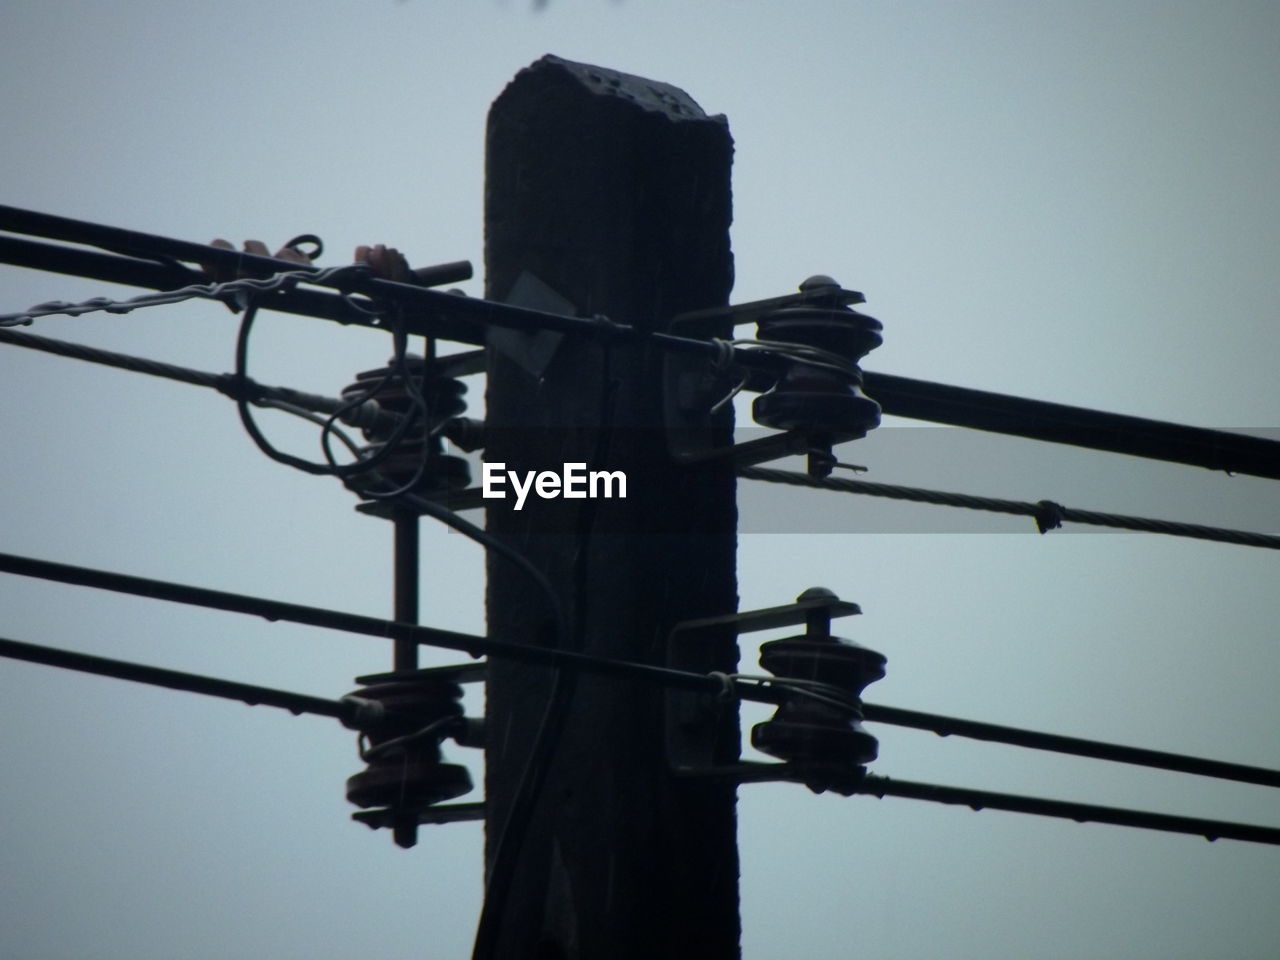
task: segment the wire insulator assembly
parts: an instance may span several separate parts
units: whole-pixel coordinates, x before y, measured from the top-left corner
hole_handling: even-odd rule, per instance
[[[835,695],[787,696],[771,719],[752,727],[751,742],[756,749],[787,761],[798,761],[813,770],[805,782],[815,793],[831,789],[848,796],[853,793],[865,773],[864,765],[877,757],[877,740],[860,727],[862,689],[884,676],[884,655],[830,634],[830,611],[820,608],[808,613],[805,634],[767,642],[761,646],[760,663],[765,669],[778,676],[783,684],[793,680],[821,685]],[[836,600],[832,592],[813,587],[796,599],[801,603],[823,596]]]
[[[363,687],[347,696],[382,706],[382,713],[373,724],[361,729],[361,759],[367,763],[366,769],[348,778],[346,792],[349,802],[364,809],[378,808],[372,820],[392,823],[395,841],[400,847],[414,846],[420,813],[427,807],[464,795],[472,790],[471,778],[465,766],[443,763],[440,748],[443,739],[462,726],[461,687],[448,681],[419,675]]]
[[[752,415],[757,422],[780,430],[797,431],[810,438],[810,446],[827,452],[835,438],[858,439],[880,424],[880,405],[862,393],[862,375],[858,361],[882,343],[881,322],[847,307],[848,293],[828,276],[813,276],[800,285],[801,291],[816,296],[812,302],[768,312],[758,321],[758,340],[763,346],[800,351],[799,361],[790,367],[776,385],[753,402]],[[827,457],[810,457],[810,473],[825,477],[832,469]]]
[[[395,501],[398,508],[414,510],[402,495],[412,493],[425,498],[468,486],[471,471],[466,459],[444,453],[442,435],[450,422],[464,412],[466,386],[461,380],[440,376],[433,359],[398,353],[386,367],[363,372],[341,393],[350,403],[361,405],[370,403],[410,423],[397,442],[394,430],[376,427],[362,431],[368,444],[360,450],[359,459],[370,459],[384,451],[388,454],[375,475],[365,474],[348,479],[347,486],[365,500]],[[326,444],[326,455],[333,461]]]

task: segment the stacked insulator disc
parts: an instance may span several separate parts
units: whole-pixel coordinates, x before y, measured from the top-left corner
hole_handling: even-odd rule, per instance
[[[368,768],[348,778],[346,790],[348,801],[362,808],[385,807],[397,818],[416,823],[419,810],[461,796],[473,788],[467,767],[442,762],[440,743],[449,734],[448,721],[462,717],[461,687],[454,683],[435,678],[417,678],[372,685],[353,692],[351,696],[381,703],[385,715],[376,727],[362,731],[369,743],[364,752]]]
[[[751,742],[756,749],[805,768],[805,783],[817,792],[828,789],[851,794],[866,773],[863,765],[877,758],[878,742],[862,728],[861,693],[866,686],[884,677],[886,659],[881,653],[829,634],[829,619],[820,615],[811,617],[807,633],[765,643],[761,646],[760,665],[781,679],[799,681],[771,719],[752,727]],[[800,599],[812,598],[816,591],[807,591]]]
[[[830,362],[796,362],[773,389],[754,400],[753,417],[758,423],[778,429],[793,430],[817,437],[860,438],[880,423],[880,406],[861,392],[862,374],[857,362],[882,343],[880,321],[844,306],[848,294],[832,278],[815,275],[799,286],[802,291],[816,293],[814,298],[803,305],[779,309],[761,317],[756,331],[759,340],[814,347],[830,356]]]
[[[426,434],[447,419],[464,413],[466,385],[460,380],[431,375],[429,362],[420,357],[406,356],[402,363],[360,373],[355,382],[342,391],[343,398],[353,402],[372,400],[383,410],[414,418],[395,444],[395,448],[376,468],[377,477],[359,474],[347,484],[365,499],[375,499],[377,493],[412,485],[405,492],[428,496],[466,487],[470,480],[469,466],[465,459],[443,453],[442,441],[438,433]],[[393,439],[393,428],[378,427],[362,431],[367,444],[362,450],[363,456],[376,452]],[[414,393],[420,395],[426,409],[425,414]]]

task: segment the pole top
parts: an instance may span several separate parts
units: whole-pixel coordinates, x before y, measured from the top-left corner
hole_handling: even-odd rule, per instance
[[[557,75],[575,83],[589,94],[614,98],[631,103],[647,112],[659,114],[673,120],[700,120],[711,119],[724,122],[723,116],[719,115],[710,118],[700,105],[687,93],[674,85],[625,73],[613,69],[568,60],[548,53],[519,72],[504,91],[502,97],[527,83],[540,82]]]

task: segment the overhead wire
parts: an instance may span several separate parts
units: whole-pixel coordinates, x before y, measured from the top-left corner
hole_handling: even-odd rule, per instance
[[[246,703],[286,709],[295,715],[308,714],[335,718],[347,726],[360,729],[379,721],[381,704],[349,696],[336,700],[281,690],[0,638],[0,656]],[[987,808],[1069,819],[1079,822],[1095,822],[1204,836],[1212,841],[1221,838],[1280,845],[1280,829],[1207,819],[1186,817],[899,780],[868,773],[855,792],[878,797],[895,796],[970,807],[975,810]],[[362,753],[364,759],[402,747],[421,738],[433,736],[459,722],[458,716],[436,721],[422,729],[369,748]]]
[[[418,642],[474,653],[547,663],[716,695],[725,691],[725,675],[703,674],[586,655],[575,651],[537,647],[227,593],[0,553],[0,569],[8,572],[227,610],[388,638],[408,637]],[[868,774],[858,792],[905,797],[1051,816],[1265,843],[1280,843],[1279,829],[1071,803],[903,781]],[[1280,772],[1067,738],[862,703],[862,716],[869,721],[920,727],[1062,753],[1070,753],[1270,786],[1280,785]],[[269,704],[343,719],[368,708],[366,704],[328,700],[9,641],[0,641],[0,655],[249,702]],[[776,704],[793,694],[819,698],[833,706],[850,708],[846,695],[827,696],[825,685],[787,678],[757,678],[746,675],[730,678],[735,697]],[[560,609],[548,581],[520,554],[498,540],[494,547],[542,583],[557,620]],[[484,532],[429,501],[422,501],[429,511],[438,510],[444,521],[483,536]]]
[[[916,502],[1032,517],[1045,533],[1062,522],[1076,523],[1208,540],[1269,549],[1280,549],[1280,536],[1066,507],[1048,500],[1030,502],[839,478],[815,478],[801,473],[756,466],[741,466],[737,472],[743,478]],[[362,398],[335,400],[285,388],[262,385],[243,374],[217,374],[26,333],[0,328],[0,342],[215,389],[234,397],[244,396],[250,404],[293,411],[286,403],[323,413],[359,425],[370,425],[378,419],[394,424],[401,419]]]
[[[599,657],[550,645],[537,646],[183,584],[0,553],[0,572],[256,616],[385,639],[407,639],[420,644],[464,652],[475,657],[488,656],[630,679],[650,685],[718,696],[727,690],[740,699],[777,705],[794,695],[826,698],[830,705],[853,712],[846,693],[818,682],[793,678],[692,672],[663,666]],[[1056,753],[1065,753],[1275,787],[1280,785],[1280,771],[1062,736],[865,703],[860,708],[866,721],[930,730],[940,734],[994,741]],[[546,598],[550,628],[565,630],[559,603],[546,575],[510,545],[432,501],[407,494],[408,503],[488,547],[522,569]]]
[[[0,315],[0,327],[27,325],[37,318],[55,315],[79,316],[100,311],[121,314],[148,307],[170,305],[193,299],[209,299],[232,303],[239,297],[265,294],[289,289],[303,282],[340,285],[346,277],[366,277],[371,275],[367,265],[351,264],[316,270],[312,268],[282,271],[265,278],[246,277],[220,282],[192,284],[176,289],[144,294],[125,300],[97,297],[78,302],[48,301],[19,312]],[[348,297],[349,306],[366,313],[369,309]]]
[[[857,789],[857,793],[878,797],[893,796],[969,807],[973,810],[996,809],[1071,820],[1080,823],[1092,822],[1201,836],[1210,841],[1229,839],[1275,845],[1280,843],[1280,828],[1269,827],[1119,808],[894,779],[869,773]]]
[[[254,404],[266,408],[277,409],[306,420],[320,427],[338,438],[355,459],[359,459],[362,454],[360,447],[346,432],[334,425],[332,416],[325,417],[292,403],[280,400],[264,399]]]
[[[434,434],[426,407],[420,392],[413,396],[412,378],[405,372],[403,348],[398,346],[392,370],[400,373],[410,396],[410,410],[396,425],[392,438],[369,457],[361,457],[353,441],[336,429],[339,411],[330,411],[326,420],[288,400],[273,398],[252,399],[250,392],[258,386],[247,378],[247,344],[259,297],[303,281],[334,280],[350,266],[321,272],[309,271],[282,272],[266,280],[242,279],[221,284],[193,285],[172,291],[135,298],[129,301],[115,301],[99,298],[74,304],[57,301],[42,304],[25,313],[0,316],[0,328],[28,322],[34,317],[63,312],[75,316],[96,310],[123,313],[141,307],[159,305],[197,297],[221,299],[236,295],[245,299],[246,309],[237,343],[237,361],[233,387],[229,390],[225,379],[215,383],[199,383],[231,393],[235,398],[245,426],[261,449],[274,459],[310,473],[325,473],[346,477],[358,472],[372,471],[378,462],[375,458],[390,454],[420,412],[424,420],[425,444]],[[819,478],[756,467],[741,467],[738,475],[748,478],[946,505],[1029,516],[1035,519],[1042,533],[1067,521],[1126,529],[1139,530],[1275,549],[1280,547],[1280,537],[1191,524],[1071,509],[1049,501],[1030,503],[948,493],[834,478]],[[869,776],[867,783],[877,795],[915,796],[952,803],[996,807],[1081,819],[1095,819],[1110,809],[1029,798],[1008,798],[1004,795],[888,780]],[[322,443],[327,463],[317,464],[295,458],[274,449],[257,430],[247,409],[249,403],[277,408],[305,418],[322,426]],[[431,501],[413,498],[431,506],[423,511],[462,531],[488,549],[495,550],[515,562],[539,583],[539,588],[546,594],[555,624],[554,632],[563,640],[566,635],[556,596],[548,581],[520,554],[493,538],[483,539],[475,534],[485,533]],[[1205,833],[1205,825],[1243,830],[1248,835],[1237,835],[1237,839],[1258,839],[1264,836],[1259,842],[1280,842],[1280,831],[1158,815],[1118,810],[1117,815],[1128,819],[1103,820],[1133,826],[1147,826],[1163,822],[1155,829],[1173,829],[1179,832]],[[740,348],[747,352],[771,352],[783,355],[794,362],[846,372],[844,363],[833,363],[829,357],[804,354],[792,344],[775,344],[758,341],[730,342],[730,349]],[[813,686],[788,681],[784,678],[760,678],[747,675],[730,675],[741,696],[741,683],[767,684],[835,706],[848,706],[847,702]],[[328,436],[335,432],[357,459],[353,464],[336,464],[328,444]],[[900,723],[904,718],[890,719],[894,709],[864,705],[866,719]],[[407,496],[422,474],[421,466],[413,480],[397,489],[376,494],[385,497]],[[566,658],[557,661],[557,669],[570,664],[586,668],[591,658]],[[598,332],[619,336],[633,332],[615,323],[609,331],[597,323]],[[960,732],[957,725],[970,724],[970,728],[989,727],[988,733],[1002,728],[956,720],[948,732]],[[529,779],[535,767],[531,759],[522,782]],[[571,654],[557,643],[553,649],[558,653]],[[713,676],[693,675],[702,680],[716,681]],[[369,314],[369,309],[352,302],[353,306]],[[619,672],[626,672],[621,662],[614,662]],[[543,717],[543,727],[552,714],[550,710]],[[1145,823],[1132,822],[1135,817],[1147,818]],[[1232,836],[1232,832],[1217,832],[1221,836]],[[390,624],[399,631],[406,625]],[[931,715],[919,714],[916,718],[927,718]],[[996,735],[979,739],[1000,739]],[[491,649],[491,654],[500,655],[497,649]],[[458,522],[471,529],[459,528]],[[905,723],[918,727],[922,723]],[[1041,745],[1038,749],[1055,749]],[[542,741],[541,732],[535,740]]]
[[[397,414],[379,409],[376,404],[368,403],[358,408],[351,408],[349,401],[312,394],[290,388],[262,384],[246,376],[239,385],[234,373],[215,373],[77,343],[0,327],[0,343],[39,351],[216,390],[228,396],[242,394],[255,406],[285,408],[284,403],[317,414],[327,415],[340,410],[339,419],[350,425],[390,430],[400,420]]]
[[[377,711],[378,705],[356,698],[336,700],[109,658],[3,638],[0,642],[0,656],[102,676],[242,702],[252,706],[261,705],[285,709],[296,715],[308,714],[336,718],[351,726],[359,715]]]
[[[863,371],[864,388],[887,413],[1225,471],[1280,479],[1280,443],[1260,438],[1169,423],[878,373]],[[136,252],[148,260],[94,253],[86,263],[86,251],[0,236],[0,258],[21,265],[143,286],[165,286],[191,274],[156,265],[172,260],[186,260],[267,274],[290,266],[284,261],[141,232],[0,205],[0,229],[104,248]],[[322,282],[316,270],[308,282],[413,306],[412,332],[483,344],[488,326],[516,329],[539,328],[608,339],[647,339],[669,350],[715,359],[721,349],[711,341],[640,329],[599,317],[574,317],[441,293],[427,288],[471,276],[468,262],[416,269],[414,284],[369,277],[338,284]],[[338,321],[367,323],[367,317],[352,310],[349,295],[335,296],[308,291],[279,292],[281,309]],[[735,355],[744,366],[777,372],[778,355],[747,349]],[[27,315],[19,313],[0,316],[0,326]]]
[[[393,501],[418,488],[430,467],[432,459],[432,442],[445,426],[448,417],[440,417],[432,424],[431,411],[422,390],[422,386],[409,370],[407,362],[407,334],[403,334],[403,325],[396,324],[397,338],[393,359],[386,372],[378,382],[353,398],[353,402],[373,402],[388,383],[397,378],[409,400],[408,409],[401,414],[407,425],[420,419],[422,426],[418,464],[409,479],[390,489],[380,490],[363,483],[356,489],[361,497],[372,500]],[[325,424],[321,436],[321,446],[326,459],[330,464],[336,466],[328,440],[328,436],[336,419],[337,413]],[[423,380],[426,375],[425,363],[434,355],[434,341],[428,340],[428,356],[424,357]],[[376,483],[386,481],[375,472],[369,479]],[[383,441],[384,445],[395,445],[394,436]]]
[[[908,501],[1032,517],[1042,534],[1068,522],[1207,540],[1270,549],[1280,549],[1280,536],[1180,522],[1077,509],[1046,500],[1031,502],[1003,499],[835,477],[818,478],[802,473],[762,467],[744,465],[737,468],[738,477],[748,479]]]
[[[273,460],[312,475],[333,476],[345,479],[369,471],[395,453],[398,444],[412,424],[412,417],[403,417],[396,423],[387,442],[374,451],[346,465],[332,462],[319,463],[278,450],[262,432],[251,412],[248,391],[248,358],[250,337],[260,303],[254,297],[246,301],[237,336],[235,350],[235,388],[233,395],[242,425],[260,451]],[[335,420],[348,409],[356,409],[374,396],[370,391],[364,397],[354,398],[330,414],[330,419],[322,432],[322,437],[327,437]],[[396,325],[393,334],[397,355],[402,355],[406,336],[402,326]]]

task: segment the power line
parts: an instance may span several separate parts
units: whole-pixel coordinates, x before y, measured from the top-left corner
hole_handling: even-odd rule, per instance
[[[0,638],[0,656],[13,659],[176,690],[238,701],[253,706],[259,705],[283,708],[296,715],[309,714],[334,718],[349,726],[357,726],[357,720],[373,706],[370,702],[352,698],[336,700],[136,663]]]
[[[942,736],[953,735],[1051,752],[1079,756],[1272,787],[1280,787],[1280,770],[1270,769],[1058,735],[873,704],[863,703],[863,716],[868,721],[932,731]]]
[[[1280,829],[1275,828],[1062,801],[893,779],[876,775],[868,775],[856,792],[877,797],[894,796],[969,807],[977,812],[985,808],[1074,820],[1079,823],[1093,822],[1202,836],[1211,841],[1221,838],[1268,844],[1280,844]]]
[[[721,693],[729,680],[737,697],[776,704],[792,696],[819,696],[814,690],[774,677],[766,684],[595,657],[570,651],[536,647],[274,601],[0,554],[0,570],[145,596],[394,639],[406,639],[444,647],[582,669],[644,681],[655,685]],[[1280,843],[1279,829],[894,780],[869,774],[858,792],[911,798],[1134,827],[1274,844]],[[1045,750],[1158,767],[1188,773],[1277,786],[1280,776],[1276,771],[1064,737],[869,704],[861,706],[865,720],[929,729]],[[347,723],[358,715],[364,704],[332,700],[1,639],[0,655],[245,702],[337,717]],[[740,779],[749,780],[754,769],[774,777],[779,764],[742,764]]]
[[[863,372],[863,386],[887,414],[1192,465],[1220,471],[1280,479],[1280,443],[1260,438],[879,373]],[[332,320],[378,325],[354,308],[346,296],[355,292],[403,306],[407,332],[476,344],[486,342],[486,327],[536,328],[608,339],[648,339],[670,350],[699,355],[713,361],[724,358],[723,343],[642,330],[601,317],[573,317],[441,292],[427,287],[469,277],[470,265],[462,262],[421,269],[416,283],[403,283],[370,276],[328,283],[341,289],[343,297],[300,290],[284,293],[273,307]],[[0,205],[0,229],[127,252],[133,256],[112,256],[0,236],[0,261],[169,290],[191,280],[192,272],[173,261],[185,260],[263,276],[298,269],[298,263]],[[737,349],[733,362],[748,369],[778,371],[784,358],[769,351]],[[307,283],[323,283],[314,267]]]
[[[1196,427],[880,373],[864,372],[863,386],[867,394],[878,401],[886,414],[1140,457],[1203,467],[1211,470],[1280,479],[1280,442],[1226,431]]]
[[[284,387],[265,385],[244,376],[242,385],[236,374],[210,372],[5,328],[0,328],[0,342],[16,346],[216,390],[233,398],[242,394],[248,402],[257,406],[275,407],[279,404],[289,404],[311,412],[329,415],[339,413],[343,421],[352,425],[372,429],[390,430],[400,423],[401,417],[394,413],[382,410],[373,401],[354,407],[349,400],[326,397]]]
[[[0,228],[11,232],[88,245],[128,256],[157,260],[169,266],[175,261],[184,261],[221,268],[235,275],[247,274],[266,277],[283,272],[299,272],[299,264],[295,261],[257,255],[207,244],[197,243],[4,205],[0,205]],[[370,276],[363,279],[356,285],[364,291],[391,294],[426,287],[469,280],[474,272],[468,261],[459,261],[415,270],[413,283],[399,283]],[[313,275],[313,282],[345,290],[349,278],[321,277],[327,270],[303,266],[301,271]]]
[[[144,578],[0,553],[0,571],[153,598],[391,639],[399,639],[481,655],[505,657],[533,664],[565,667],[636,680],[657,686],[721,695],[729,681],[732,694],[741,699],[777,705],[792,697],[819,695],[812,684],[788,683],[786,678],[773,677],[762,683],[749,678],[705,674],[641,663],[599,657],[553,647],[537,647],[410,624]],[[1042,750],[1276,787],[1280,785],[1280,771],[1045,733],[881,705],[863,703],[861,712],[867,721],[914,728]],[[432,503],[433,511],[448,512]],[[472,526],[455,516],[452,521]]]
[[[754,466],[740,466],[737,473],[743,478],[902,500],[1031,517],[1046,531],[1062,521],[1201,539],[1280,550],[1280,537],[1276,536],[1177,522],[1069,508],[1049,501],[1029,502],[840,478],[814,478],[801,473]],[[336,399],[283,387],[263,385],[245,376],[241,388],[236,374],[209,372],[0,327],[0,342],[213,389],[234,398],[241,390],[249,403],[268,408],[288,403],[316,413],[339,414],[343,421],[361,427],[392,429],[402,420],[397,414],[379,410],[374,402],[353,406],[349,400]]]
[[[496,642],[479,636],[314,607],[77,566],[0,553],[0,571],[26,576],[224,611],[260,616],[269,621],[285,621],[387,639],[410,639],[417,642],[465,652],[478,656]]]
[[[754,466],[741,466],[737,468],[738,476],[749,479],[916,502],[1032,517],[1042,533],[1068,522],[1193,538],[1271,549],[1280,549],[1280,536],[1271,535],[1179,522],[1075,509],[1045,500],[1036,503],[987,497],[833,477],[817,478],[801,473]]]
[[[722,681],[714,677],[641,663],[612,660],[550,646],[535,646],[390,620],[136,576],[0,553],[0,572],[111,591],[148,598],[262,617],[269,621],[284,621],[392,640],[403,640],[467,653],[472,656],[497,656],[543,666],[566,666],[614,676],[642,677],[655,683],[711,693],[722,689]],[[509,546],[494,538],[493,549],[524,570],[536,585],[546,578]],[[776,704],[784,694],[751,686],[739,694],[745,698]],[[564,622],[557,603],[548,595],[549,628],[562,635]],[[448,522],[466,536],[468,530],[491,536],[458,516],[450,515]],[[423,500],[424,512],[445,517],[447,509]]]
[[[179,264],[108,253],[8,236],[0,236],[0,262],[22,267],[76,277],[159,290],[170,290],[207,279],[203,274]],[[276,311],[358,326],[373,327],[378,326],[365,310],[374,304],[370,301],[316,289],[298,287],[291,290],[278,291],[273,297],[271,307]],[[440,322],[436,324],[440,336],[465,342],[482,342],[483,331],[471,324]],[[298,264],[290,263],[288,269],[296,269]]]

